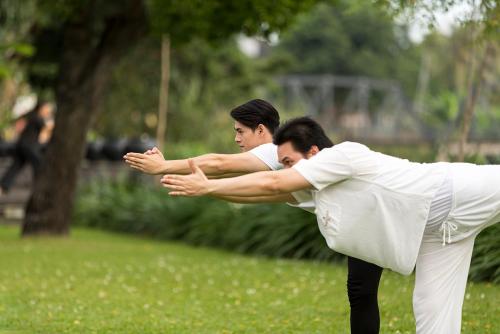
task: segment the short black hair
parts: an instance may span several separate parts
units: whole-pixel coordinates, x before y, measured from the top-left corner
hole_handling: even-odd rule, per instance
[[[267,101],[260,99],[253,99],[231,110],[230,114],[233,119],[254,130],[261,124],[263,125],[273,134],[278,127],[280,120],[278,111]]]
[[[314,144],[321,150],[324,148],[332,147],[334,144],[326,135],[321,126],[314,120],[308,117],[300,117],[291,119],[283,124],[276,132],[273,137],[273,143],[276,145],[280,145],[290,141],[294,149],[304,154],[306,154]]]

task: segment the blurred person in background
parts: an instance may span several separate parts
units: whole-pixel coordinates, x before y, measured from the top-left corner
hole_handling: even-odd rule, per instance
[[[14,182],[16,177],[22,169],[27,163],[32,165],[34,175],[36,178],[42,159],[42,147],[50,138],[53,127],[52,114],[53,116],[54,105],[48,102],[39,101],[33,109],[22,118],[26,121],[19,123],[22,125],[16,130],[20,133],[15,145],[12,162],[0,181],[0,194],[4,194],[8,193]]]

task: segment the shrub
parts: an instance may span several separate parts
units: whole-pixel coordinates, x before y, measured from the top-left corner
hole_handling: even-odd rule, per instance
[[[500,283],[500,224],[497,224],[486,229],[479,234],[476,240],[473,255],[470,271],[470,279],[477,281],[492,281],[495,283]]]
[[[179,240],[195,245],[219,247],[243,253],[248,253],[276,257],[303,258],[322,260],[341,259],[341,255],[330,250],[318,230],[316,220],[313,214],[282,204],[256,205],[243,205],[229,203],[209,198],[170,198],[166,191],[140,185],[116,181],[118,182],[98,182],[81,189],[75,209],[75,222],[80,225],[122,232],[138,234],[160,239]]]
[[[282,204],[239,205],[204,197],[196,198],[170,198],[165,190],[148,187],[143,185],[117,181],[119,182],[99,182],[81,189],[77,202],[74,219],[77,224],[122,232],[139,234],[159,239],[172,240],[179,240],[195,245],[218,247],[242,253],[256,254],[266,256],[321,260],[322,261],[343,259],[342,255],[334,252],[328,248],[318,229],[315,216],[305,211]],[[500,224],[485,230],[478,236],[471,265],[470,276],[474,281],[485,280],[500,283]]]

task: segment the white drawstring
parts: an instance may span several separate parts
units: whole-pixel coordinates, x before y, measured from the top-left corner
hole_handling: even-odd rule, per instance
[[[446,232],[448,232],[448,244],[452,243],[451,242],[451,231],[457,231],[458,228],[457,225],[448,221],[444,221],[446,222],[443,222],[440,228],[440,231],[443,231],[443,247],[446,243]]]

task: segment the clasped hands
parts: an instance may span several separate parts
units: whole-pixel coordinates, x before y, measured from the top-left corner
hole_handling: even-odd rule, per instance
[[[170,189],[169,195],[174,196],[201,196],[207,194],[209,191],[209,181],[202,170],[196,165],[193,159],[188,159],[188,163],[191,170],[191,174],[185,175],[169,174],[165,175],[160,179],[163,186]],[[163,170],[163,166],[165,162],[164,156],[158,148],[154,146],[154,148],[143,153],[127,153],[124,157],[125,162],[132,168],[148,174],[154,175],[161,174]]]
[[[143,153],[136,153],[132,152],[128,153],[123,157],[126,163],[132,168],[140,171],[144,173],[154,175],[161,174],[163,165],[165,161],[164,157],[160,150],[156,146],[154,148]]]

